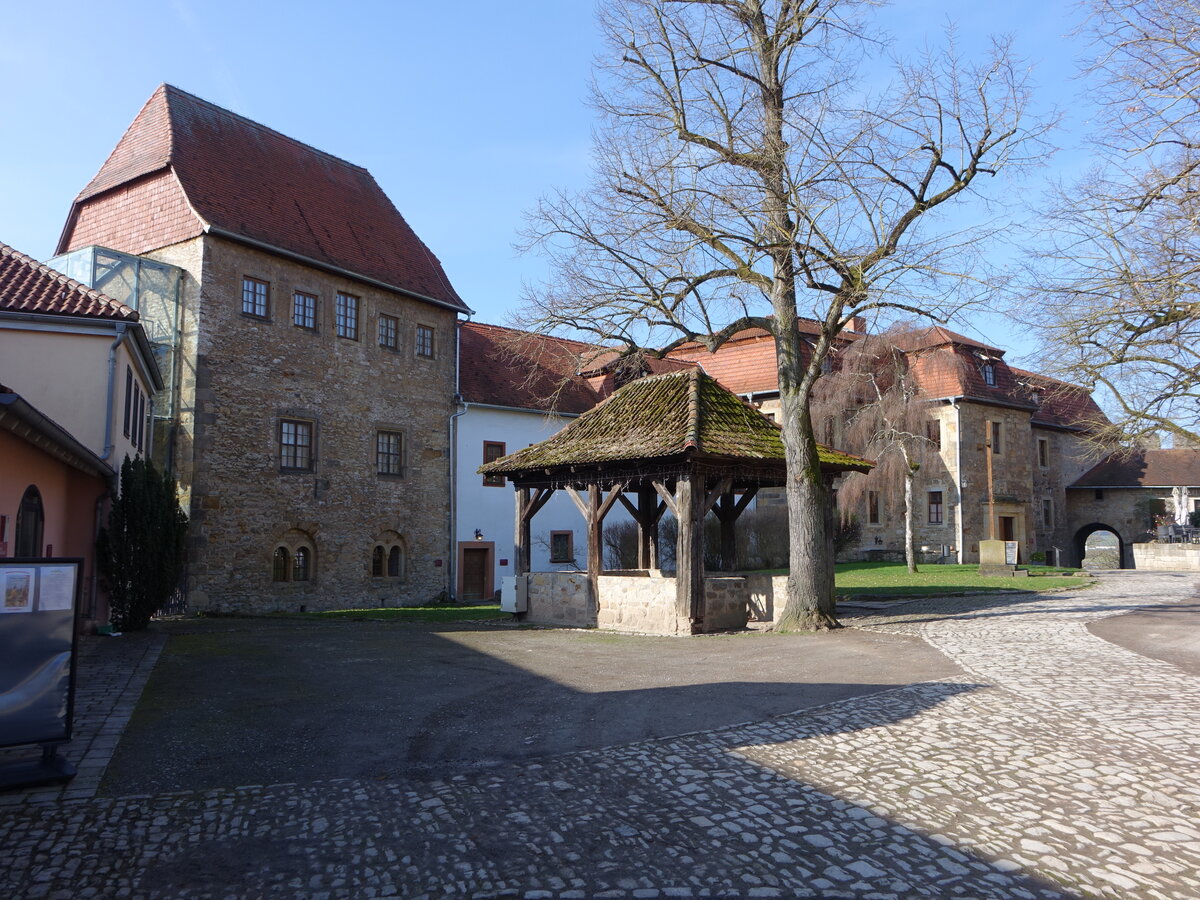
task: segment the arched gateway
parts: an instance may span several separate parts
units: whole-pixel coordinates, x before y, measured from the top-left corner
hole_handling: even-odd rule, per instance
[[[1126,542],[1117,528],[1100,522],[1093,522],[1079,528],[1074,536],[1072,565],[1082,565],[1087,552],[1086,543],[1089,537],[1098,532],[1107,532],[1112,534],[1117,538],[1118,549],[1119,568],[1129,568],[1127,547]]]

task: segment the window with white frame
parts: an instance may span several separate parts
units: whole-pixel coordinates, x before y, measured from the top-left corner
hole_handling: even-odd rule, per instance
[[[358,340],[358,330],[359,298],[354,295],[339,292],[336,296],[335,305],[335,332],[337,336],[351,340]]]
[[[380,346],[387,349],[396,350],[398,346],[399,322],[397,318],[393,316],[381,314],[379,317],[378,328],[378,342]]]
[[[315,295],[300,291],[295,291],[293,297],[293,320],[295,326],[309,330],[316,330],[316,317],[317,299]]]
[[[258,318],[267,318],[269,310],[269,282],[248,276],[243,277],[242,314]]]
[[[310,471],[312,467],[313,423],[308,421],[289,419],[281,419],[279,427],[280,469]]]
[[[403,454],[403,436],[402,432],[381,430],[377,432],[376,443],[377,473],[383,475],[400,476],[404,475]]]
[[[426,358],[433,358],[435,354],[434,328],[424,325],[417,325],[415,332],[415,351],[417,355]]]

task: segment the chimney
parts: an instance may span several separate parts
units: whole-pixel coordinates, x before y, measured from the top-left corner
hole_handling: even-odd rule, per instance
[[[867,323],[865,317],[861,316],[854,316],[851,321],[851,326],[850,330],[856,333],[865,334],[867,330]]]

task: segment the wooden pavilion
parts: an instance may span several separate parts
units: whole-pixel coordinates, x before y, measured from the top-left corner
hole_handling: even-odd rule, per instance
[[[619,501],[638,526],[638,568],[644,572],[659,570],[658,524],[668,509],[678,522],[673,612],[679,631],[701,632],[729,627],[727,616],[708,615],[703,557],[703,519],[712,510],[720,522],[722,555],[728,569],[736,569],[735,522],[761,488],[786,484],[784,453],[779,428],[698,368],[631,382],[547,440],[479,467],[479,472],[511,478],[516,490],[515,565],[517,579],[529,576],[531,520],[557,490],[565,490],[578,507],[587,526],[587,582],[591,611],[600,612],[604,518]],[[821,446],[821,469],[830,481],[841,473],[870,470],[871,462]]]

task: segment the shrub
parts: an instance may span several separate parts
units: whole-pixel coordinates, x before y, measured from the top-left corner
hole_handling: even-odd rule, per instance
[[[120,495],[112,502],[108,527],[101,530],[97,543],[98,566],[110,596],[111,623],[120,631],[144,630],[153,615],[167,600],[179,582],[183,568],[187,520],[179,505],[175,482],[168,473],[160,473],[151,461],[140,458],[131,461],[127,456],[120,473]]]

